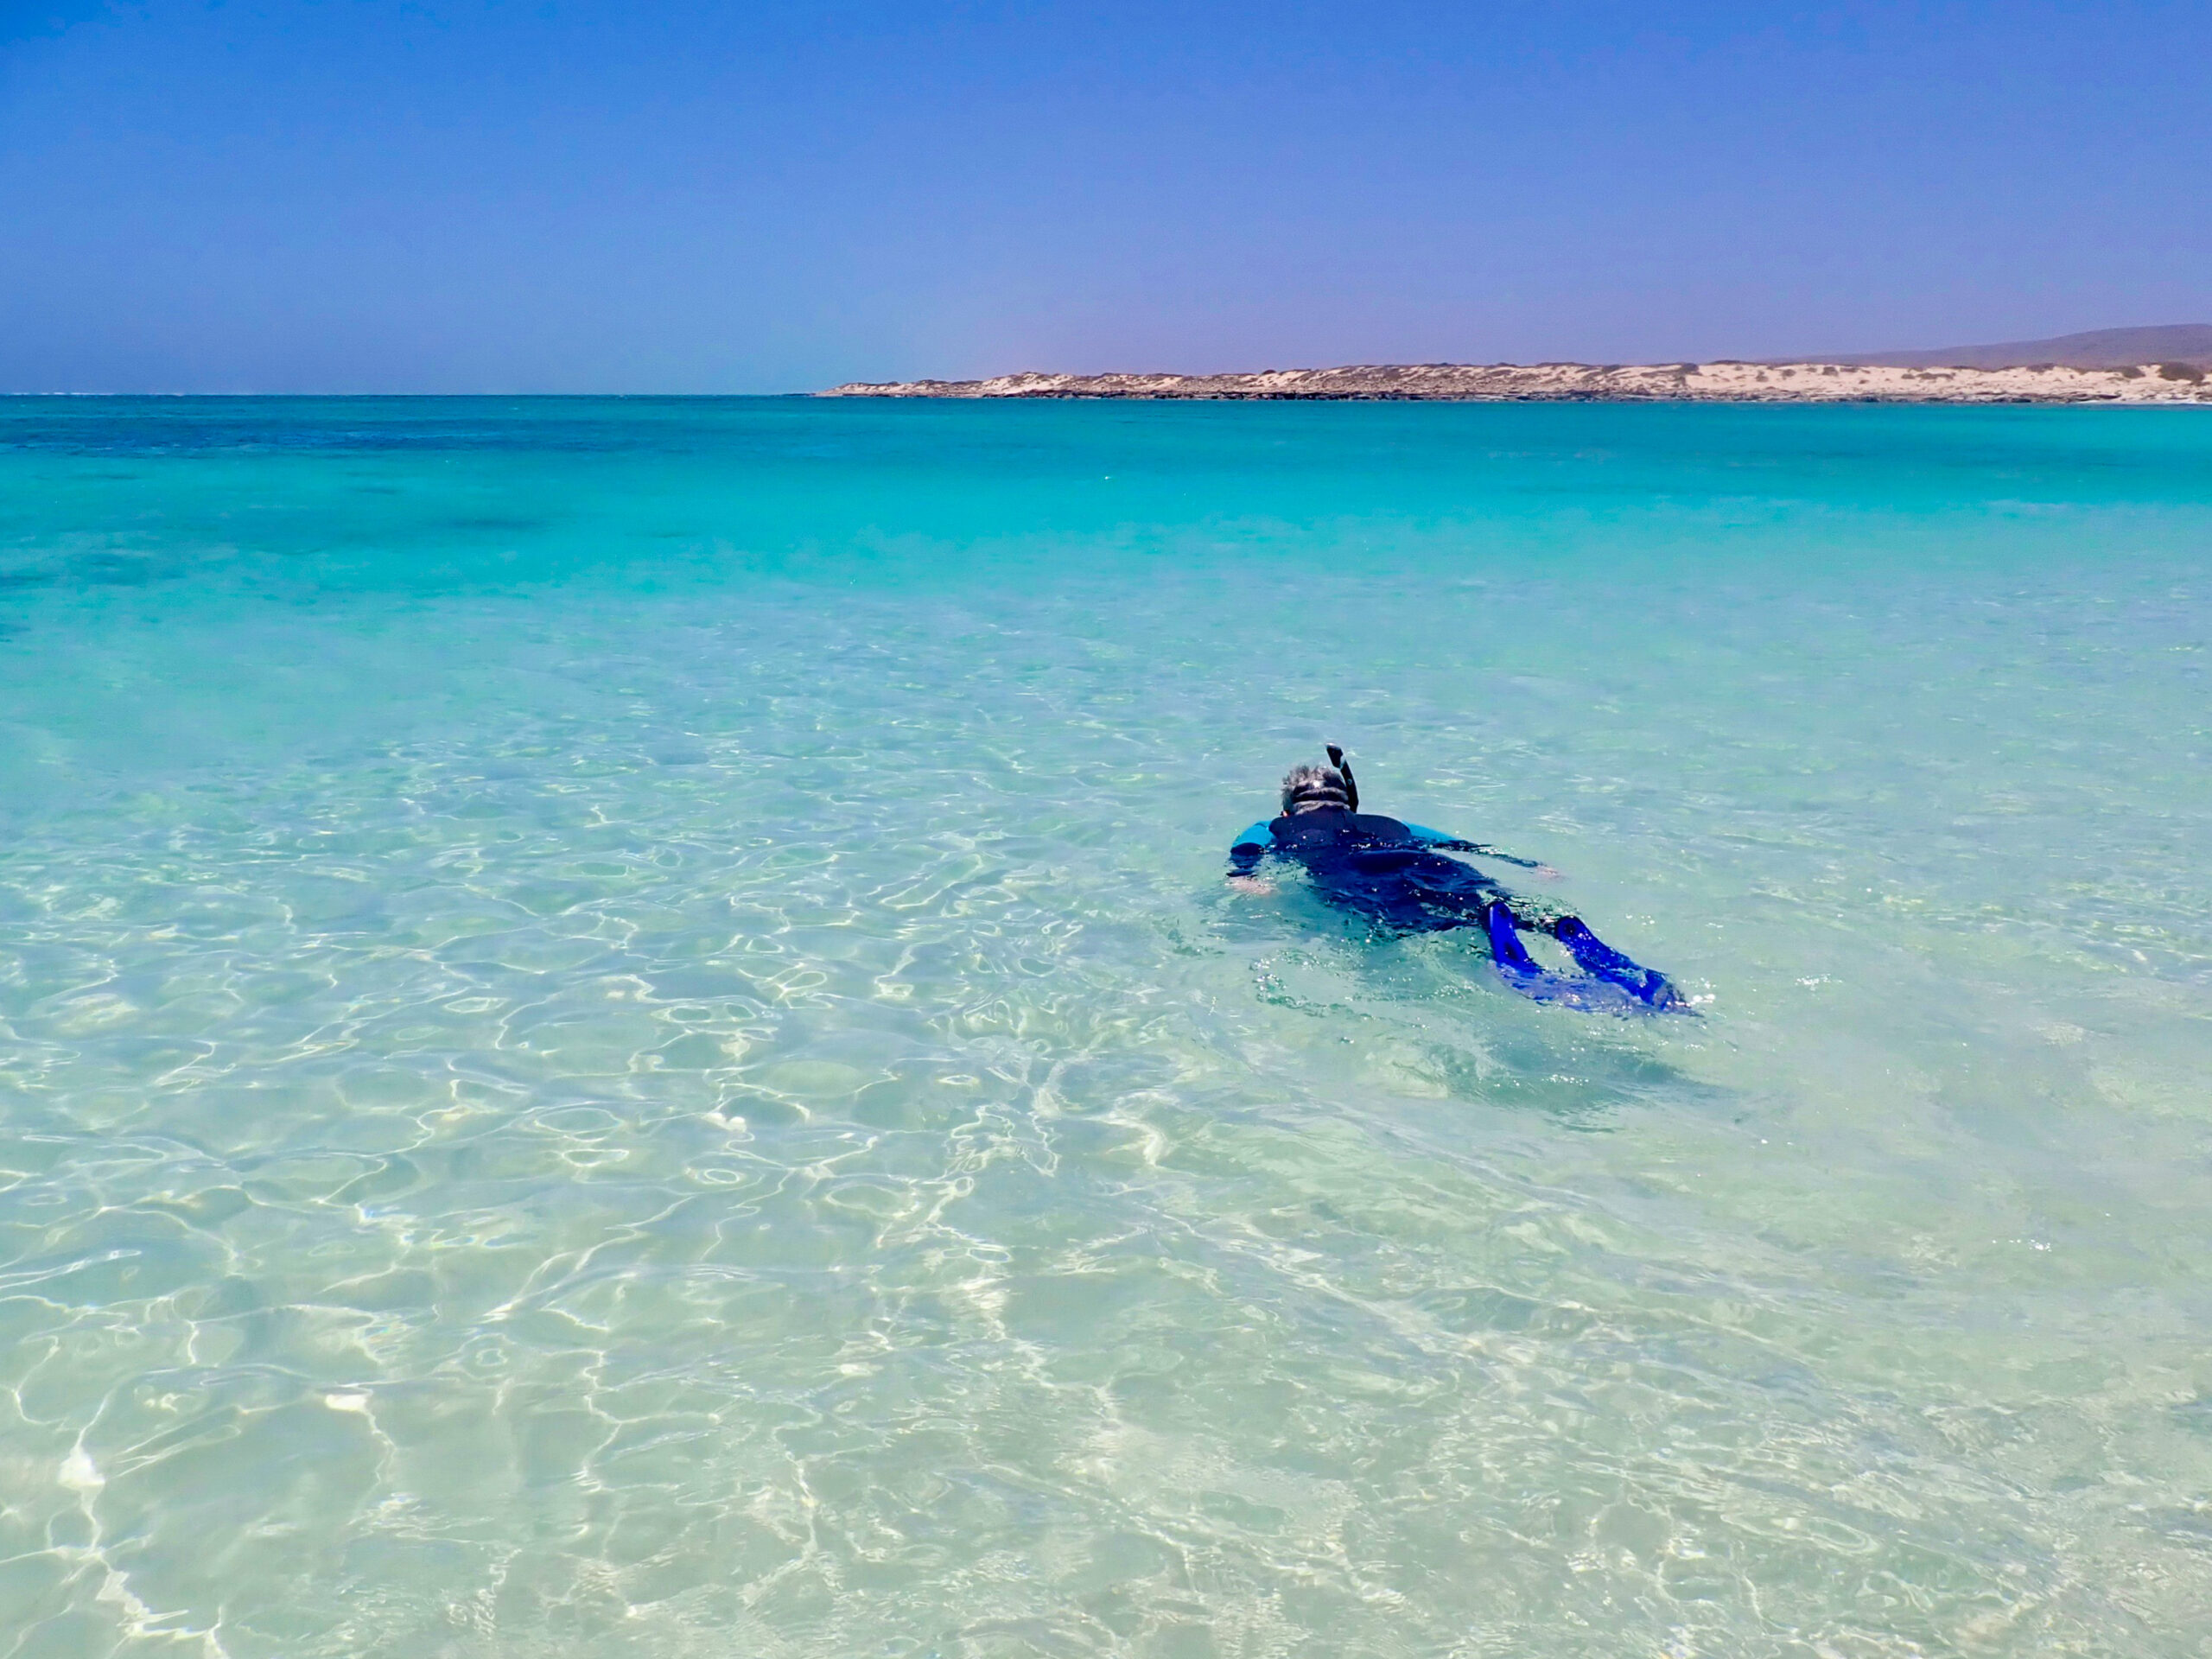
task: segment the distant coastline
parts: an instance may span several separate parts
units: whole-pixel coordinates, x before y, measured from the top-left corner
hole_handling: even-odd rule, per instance
[[[2017,404],[2212,405],[2212,378],[2202,366],[2188,362],[2146,363],[2108,369],[2050,364],[1993,368],[1804,362],[1719,362],[1627,365],[1577,364],[1372,365],[1233,374],[1114,373],[1094,375],[1023,372],[977,380],[846,384],[816,395],[848,397],[1215,400],[1242,401],[1471,401]]]

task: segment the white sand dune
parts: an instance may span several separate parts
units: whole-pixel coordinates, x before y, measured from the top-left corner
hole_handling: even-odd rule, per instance
[[[1605,366],[1580,364],[1382,365],[1195,376],[1166,373],[1059,374],[1030,372],[976,380],[843,385],[818,395],[846,397],[1209,399],[1227,400],[1466,400],[1829,402],[1861,401],[1978,404],[2212,404],[2212,379],[2194,365],[2148,364],[2118,369],[2086,369],[2050,365],[1989,369],[1810,363],[1772,364],[1726,362]]]

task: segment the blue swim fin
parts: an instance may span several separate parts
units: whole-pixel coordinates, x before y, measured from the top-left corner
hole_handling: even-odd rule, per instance
[[[1536,962],[1519,938],[1517,925],[1505,904],[1493,901],[1484,913],[1485,928],[1496,964],[1509,988],[1533,1001],[1592,1011],[1635,1014],[1651,1009],[1686,1007],[1663,977],[1611,950],[1583,927],[1580,935],[1588,942],[1579,950],[1562,928],[1562,938],[1586,973],[1570,976],[1548,970]],[[1611,972],[1599,973],[1583,952],[1593,944]],[[1638,976],[1633,982],[1617,976],[1631,971]],[[1644,988],[1656,981],[1657,991],[1648,996]]]
[[[1581,1007],[1623,1001],[1621,988],[1607,983],[1578,976],[1573,978],[1546,969],[1533,958],[1519,938],[1517,925],[1503,902],[1492,902],[1485,912],[1485,927],[1496,965],[1509,988],[1533,1001]]]
[[[1643,967],[1605,944],[1578,918],[1568,918],[1559,925],[1556,936],[1584,971],[1623,988],[1647,1006],[1660,1011],[1689,1011],[1689,1006],[1662,973]]]

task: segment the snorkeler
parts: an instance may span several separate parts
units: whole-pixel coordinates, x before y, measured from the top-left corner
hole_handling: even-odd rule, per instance
[[[1284,777],[1281,817],[1248,828],[1230,848],[1230,882],[1244,892],[1271,891],[1255,872],[1269,855],[1301,865],[1320,897],[1388,931],[1403,934],[1478,926],[1486,937],[1494,959],[1508,986],[1535,1000],[1583,1007],[1690,1012],[1689,1005],[1666,977],[1607,946],[1578,917],[1510,892],[1471,865],[1442,855],[1446,851],[1466,853],[1534,869],[1543,866],[1423,827],[1358,811],[1358,786],[1339,747],[1330,745],[1330,766],[1300,765]],[[1545,932],[1562,944],[1582,973],[1553,973],[1535,961],[1518,936],[1522,928]]]

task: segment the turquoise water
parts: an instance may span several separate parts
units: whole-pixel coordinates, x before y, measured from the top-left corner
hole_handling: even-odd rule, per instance
[[[0,1655],[488,1656],[2203,1655],[2212,1623],[2212,418],[2191,410],[156,400],[0,404]],[[1227,893],[1224,845],[1328,738],[1351,747],[1370,804],[1557,865],[1541,890],[1701,998],[1701,1020],[1599,1020],[1511,997],[1465,940],[1357,938],[1299,893]]]

